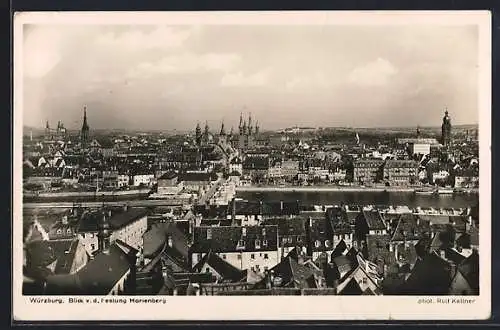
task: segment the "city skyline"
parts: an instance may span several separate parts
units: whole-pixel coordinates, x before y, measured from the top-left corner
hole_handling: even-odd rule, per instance
[[[195,26],[69,26],[64,29],[51,25],[27,25],[24,30],[24,53],[38,56],[24,55],[24,122],[26,126],[43,127],[47,120],[54,123],[60,120],[69,128],[79,128],[84,104],[88,109],[91,128],[158,130],[192,130],[193,123],[209,121],[210,126],[224,121],[227,127],[237,127],[240,112],[250,113],[259,120],[263,129],[277,129],[294,126],[332,127],[339,126],[359,127],[438,126],[445,108],[449,109],[453,124],[477,124],[477,62],[477,27],[471,26]]]

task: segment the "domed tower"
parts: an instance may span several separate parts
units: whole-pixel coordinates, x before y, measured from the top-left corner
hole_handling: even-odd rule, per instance
[[[201,128],[199,123],[198,121],[195,131],[195,137],[196,143],[199,147],[201,145],[202,139],[202,135]]]
[[[441,141],[444,146],[448,146],[450,145],[451,137],[451,121],[448,110],[445,110],[445,114],[443,118],[442,128],[442,132]]]
[[[105,213],[103,213],[102,215],[101,213],[101,218],[99,223],[98,240],[98,247],[100,252],[107,254],[109,253],[111,232],[110,227],[108,220],[108,219]]]
[[[86,105],[84,108],[84,113],[83,122],[81,130],[81,143],[85,145],[89,142],[89,126],[87,122],[87,120]]]

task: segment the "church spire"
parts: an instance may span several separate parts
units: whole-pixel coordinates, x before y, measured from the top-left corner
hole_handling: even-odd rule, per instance
[[[252,118],[251,113],[249,113],[248,126],[248,134],[251,135],[252,133],[253,128],[252,125]]]
[[[86,113],[87,108],[88,107],[84,106],[84,114],[82,127],[81,132],[81,142],[85,144],[86,143],[88,142],[89,136],[89,126],[87,120],[87,111]]]
[[[221,126],[220,135],[222,136],[226,135],[225,127],[224,125],[224,121],[222,121]]]

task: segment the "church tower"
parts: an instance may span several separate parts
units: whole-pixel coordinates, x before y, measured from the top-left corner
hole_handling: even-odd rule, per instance
[[[249,114],[248,125],[248,130],[247,134],[250,135],[252,134],[252,128],[253,130],[252,124],[252,120],[251,113]]]
[[[107,217],[105,213],[101,214],[101,219],[99,223],[98,232],[98,248],[99,252],[107,254],[109,254],[110,242],[110,235],[111,237],[110,226]]]
[[[81,142],[84,146],[85,145],[89,142],[89,126],[87,122],[87,120],[86,105],[84,108],[84,113],[83,122],[81,130]]]
[[[198,121],[195,131],[195,138],[197,146],[200,146],[202,141],[202,135],[201,128],[199,123]]]
[[[225,129],[224,123],[222,120],[221,127],[221,128],[219,136],[219,142],[223,144],[225,144],[227,139],[227,137]]]
[[[441,143],[446,147],[450,145],[451,139],[451,120],[449,114],[447,110],[445,110],[445,114],[443,118],[442,129]]]
[[[243,135],[243,117],[242,113],[240,113],[239,128],[239,134],[242,135]]]
[[[210,137],[209,130],[208,122],[206,120],[203,136],[203,141],[205,145],[208,145],[210,141]]]

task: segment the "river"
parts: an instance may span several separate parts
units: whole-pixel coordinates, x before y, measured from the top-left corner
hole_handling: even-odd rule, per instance
[[[280,192],[276,191],[258,192],[249,192],[241,191],[237,193],[237,197],[250,200],[270,200],[275,201],[280,200],[287,201],[300,200],[303,205],[332,205],[344,203],[348,204],[369,205],[390,205],[394,206],[401,205],[406,205],[412,208],[419,207],[448,208],[462,208],[476,206],[479,201],[479,194],[443,195],[417,195],[412,192],[381,192],[365,191],[361,192],[357,191],[322,191]]]

